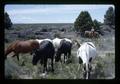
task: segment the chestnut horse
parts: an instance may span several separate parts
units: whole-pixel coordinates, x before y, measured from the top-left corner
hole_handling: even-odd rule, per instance
[[[32,53],[32,50],[36,48],[39,48],[39,44],[36,40],[32,40],[20,41],[18,40],[14,42],[9,45],[5,51],[5,59],[8,57],[6,56],[12,52],[14,52],[14,55],[12,57],[18,56],[17,57],[18,62],[19,60],[19,53]]]

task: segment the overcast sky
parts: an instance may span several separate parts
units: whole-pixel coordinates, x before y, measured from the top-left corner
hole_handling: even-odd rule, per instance
[[[90,14],[93,20],[96,19],[101,22],[105,21],[104,20],[104,16],[106,12],[106,11],[110,6],[114,7],[114,5],[44,5],[40,4],[42,5],[5,5],[5,12],[7,12],[9,14],[10,18],[11,19],[13,23],[74,23],[75,19],[77,18],[81,11],[88,11]]]

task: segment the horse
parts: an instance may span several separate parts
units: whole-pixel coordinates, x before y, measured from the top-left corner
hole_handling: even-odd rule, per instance
[[[61,38],[57,38],[53,39],[53,44],[56,50],[55,62],[56,61],[57,63],[60,59],[61,62],[61,55],[64,54],[64,62],[65,64],[65,59],[68,58],[70,58],[72,46],[72,41],[70,39],[66,38],[60,39]]]
[[[39,44],[39,48],[34,49],[33,52],[34,56],[33,54],[32,64],[34,65],[37,65],[37,63],[40,59],[41,66],[42,64],[44,66],[43,73],[47,71],[47,59],[50,58],[51,59],[51,63],[52,71],[54,71],[53,64],[54,57],[55,51],[54,47],[52,42],[48,40],[44,40]]]
[[[94,31],[85,31],[84,35],[85,37],[94,38],[98,38],[99,37],[99,33]]]
[[[82,44],[79,44],[79,47],[77,51],[77,57],[79,60],[79,64],[83,64],[84,69],[84,73],[83,76],[85,79],[89,79],[90,75],[90,72],[92,68],[91,63],[93,59],[97,56],[97,53],[95,45],[91,42],[86,42]],[[77,43],[79,43],[78,41]]]
[[[14,55],[12,57],[18,56],[17,57],[18,62],[19,60],[19,54],[22,53],[32,53],[32,50],[39,47],[39,43],[37,41],[33,40],[29,40],[23,41],[18,40],[16,41],[15,41],[9,45],[5,51],[5,59],[7,59],[7,55],[11,53],[12,52],[14,52]]]
[[[92,35],[91,31],[85,31],[84,36],[87,37],[91,38],[92,36]]]

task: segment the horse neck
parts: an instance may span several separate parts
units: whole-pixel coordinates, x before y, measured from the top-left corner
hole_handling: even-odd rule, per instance
[[[32,41],[31,46],[34,48],[38,48],[39,46],[39,42],[37,41]]]

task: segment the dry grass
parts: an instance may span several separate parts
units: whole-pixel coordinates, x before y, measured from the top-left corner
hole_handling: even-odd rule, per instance
[[[54,63],[54,69],[55,69],[54,73],[53,73],[49,71],[45,76],[41,76],[43,67],[38,63],[37,66],[37,72],[35,76],[33,76],[34,68],[34,66],[32,64],[32,56],[29,54],[20,54],[20,61],[18,62],[15,56],[13,59],[12,57],[8,57],[8,58],[5,62],[5,76],[6,78],[15,79],[83,79],[83,66],[78,64],[78,59],[76,57],[76,53],[77,47],[74,47],[72,50],[72,54],[70,59],[69,60],[67,64],[62,63],[58,62],[59,63]],[[90,79],[111,79],[115,78],[115,48],[114,35],[106,37],[101,37],[98,39],[91,39],[79,37],[76,37],[75,33],[73,32],[66,32],[61,35],[70,38],[78,39],[81,43],[88,41],[92,41],[95,45],[96,46],[98,51],[98,55],[92,63],[93,70],[92,70]],[[20,25],[18,26],[21,27],[21,29],[18,29],[17,27],[16,31],[21,30],[22,32],[22,29],[25,30],[27,27],[26,25],[25,28],[25,29]],[[14,32],[14,30],[9,31],[11,32],[9,32],[7,31],[5,36],[9,36],[9,33],[12,32]],[[48,69],[52,69],[51,68],[49,63],[51,62],[48,62]],[[9,43],[5,43],[5,48],[9,45],[10,41]],[[23,60],[25,65],[22,66]],[[29,27],[33,27],[35,26],[30,25]],[[15,39],[20,39],[18,38],[14,38]],[[12,38],[8,38],[11,40]],[[21,39],[25,39],[27,38],[23,38]],[[37,27],[39,27],[38,24]],[[56,28],[55,25],[54,27]]]

